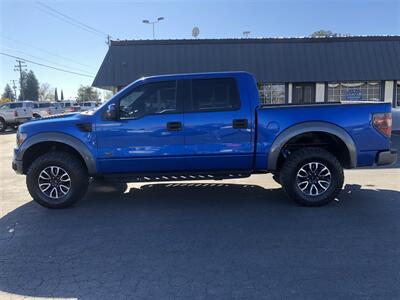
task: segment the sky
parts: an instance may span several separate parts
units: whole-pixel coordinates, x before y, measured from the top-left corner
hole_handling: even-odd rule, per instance
[[[383,0],[379,1],[363,0],[325,0],[244,1],[116,1],[74,0],[70,1],[46,0],[34,1],[0,0],[0,52],[19,57],[39,63],[89,76],[66,73],[27,62],[27,68],[33,70],[40,83],[45,82],[64,91],[64,97],[74,99],[79,85],[91,85],[108,48],[105,42],[107,33],[114,39],[152,39],[152,25],[142,24],[143,19],[154,20],[159,17],[166,18],[155,26],[155,39],[190,39],[193,27],[197,26],[200,30],[199,38],[234,38],[243,37],[243,31],[250,31],[250,37],[288,37],[309,36],[312,32],[322,29],[344,34],[361,35],[400,35],[400,0]],[[2,93],[5,85],[19,76],[14,70],[15,58],[0,55],[0,88]],[[96,30],[95,32],[85,27],[73,25],[55,13],[51,8]]]

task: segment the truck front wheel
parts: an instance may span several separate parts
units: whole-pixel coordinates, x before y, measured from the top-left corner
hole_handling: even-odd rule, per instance
[[[36,159],[31,165],[28,170],[26,179],[28,190],[33,199],[41,205],[48,208],[64,208],[70,206],[80,199],[85,195],[88,186],[89,178],[86,168],[80,160],[70,153],[57,151],[46,153]]]
[[[280,176],[280,180],[284,189],[288,196],[300,204],[306,206],[320,206],[325,205],[334,200],[342,188],[344,180],[343,168],[337,158],[332,154],[326,150],[321,148],[303,148],[292,153],[285,162],[281,170]]]

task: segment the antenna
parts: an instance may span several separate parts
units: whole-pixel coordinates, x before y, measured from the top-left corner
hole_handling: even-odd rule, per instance
[[[192,30],[192,35],[195,39],[196,38],[198,37],[200,33],[200,29],[198,27],[194,27]]]
[[[251,31],[245,31],[244,30],[243,35],[245,38],[249,38]]]

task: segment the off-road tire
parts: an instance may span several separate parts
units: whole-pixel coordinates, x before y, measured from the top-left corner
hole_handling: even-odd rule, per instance
[[[304,148],[294,152],[288,157],[284,163],[280,173],[280,179],[283,189],[289,197],[299,204],[305,206],[322,206],[327,204],[334,200],[341,190],[343,185],[344,179],[343,168],[337,158],[333,154],[326,150],[321,148]],[[327,167],[331,175],[330,178],[331,179],[329,187],[324,192],[319,195],[311,196],[301,191],[301,190],[297,183],[297,175],[300,169],[309,162],[317,162],[322,164]]]
[[[88,188],[89,178],[86,167],[79,159],[70,153],[55,151],[46,153],[37,158],[29,167],[26,178],[26,183],[30,194],[35,201],[41,205],[48,208],[65,208],[72,205],[82,198],[83,198]],[[39,187],[39,176],[41,172],[51,166],[59,167],[66,171],[70,178],[70,188],[67,194],[57,199],[50,198],[41,191]]]

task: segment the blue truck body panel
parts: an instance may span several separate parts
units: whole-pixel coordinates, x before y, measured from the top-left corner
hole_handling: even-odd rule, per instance
[[[335,126],[349,135],[356,148],[357,166],[374,165],[379,152],[390,149],[390,141],[372,126],[372,117],[374,113],[388,113],[391,109],[389,103],[351,104],[280,105],[272,106],[260,105],[256,84],[253,76],[245,72],[222,72],[218,73],[188,74],[157,76],[139,79],[118,93],[94,112],[67,115],[57,118],[50,118],[30,122],[20,126],[19,131],[28,135],[24,143],[35,140],[35,136],[45,133],[63,133],[76,139],[85,144],[96,163],[96,173],[101,174],[126,173],[153,173],[211,170],[219,171],[242,170],[248,172],[267,171],[271,168],[268,164],[271,148],[276,140],[291,128],[300,124],[306,125],[311,122],[321,122]],[[165,81],[183,81],[203,78],[234,78],[240,95],[240,108],[235,110],[204,112],[188,112],[184,109],[175,113],[147,115],[140,118],[127,120],[105,120],[104,115],[110,105],[116,104],[125,96],[143,84]],[[166,124],[170,122],[183,123],[182,130],[175,131],[167,130]],[[244,128],[234,128],[231,121],[246,119],[249,124]],[[26,146],[15,149],[16,160],[21,159]],[[82,130],[82,125],[90,124],[90,130]]]
[[[391,108],[390,103],[381,103],[378,108],[376,104],[327,104],[320,106],[276,106],[268,108],[257,108],[258,119],[257,150],[257,169],[261,168],[266,165],[266,159],[265,154],[268,154],[271,146],[275,139],[286,130],[292,126],[299,124],[310,122],[326,122],[337,126],[343,129],[352,137],[357,149],[357,167],[372,165],[378,152],[390,148],[390,140],[372,127],[372,115],[377,112],[385,113],[390,112]]]

